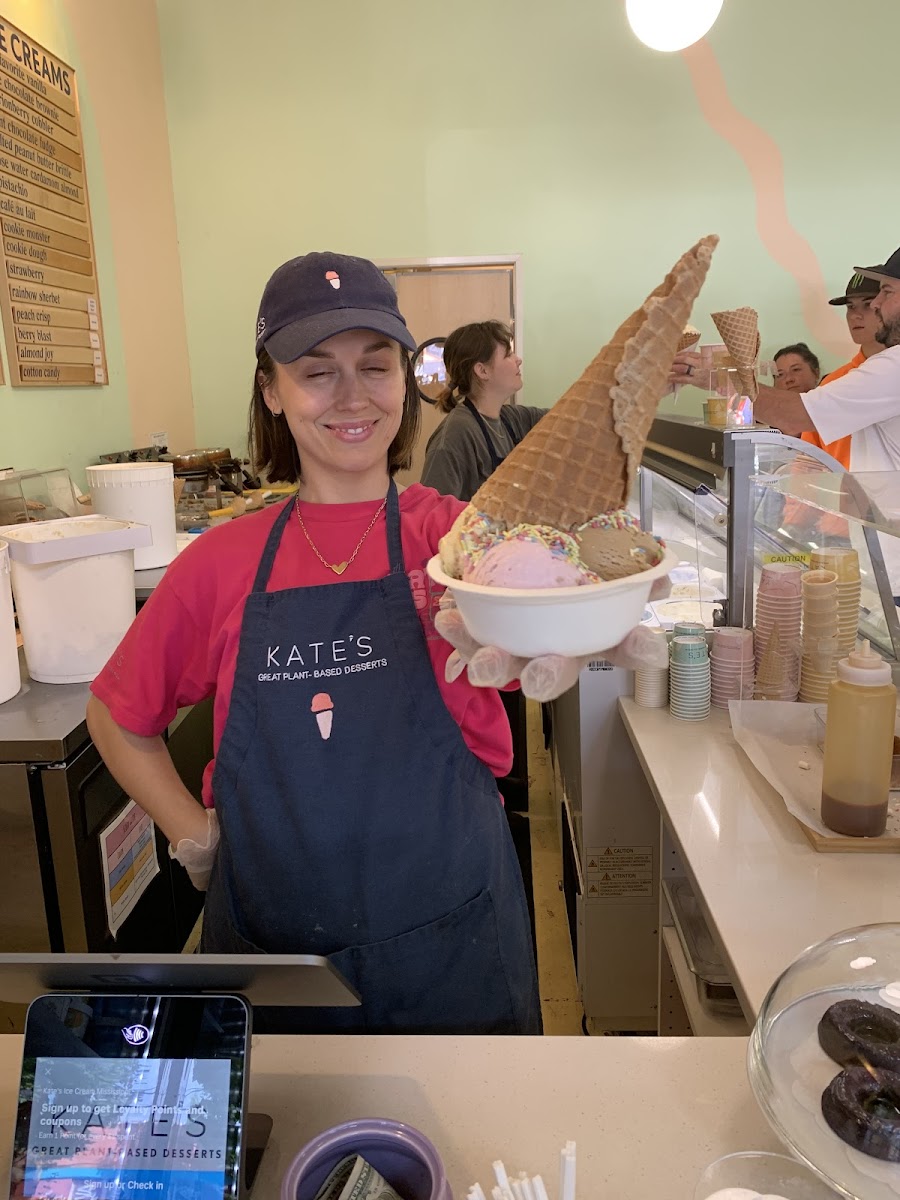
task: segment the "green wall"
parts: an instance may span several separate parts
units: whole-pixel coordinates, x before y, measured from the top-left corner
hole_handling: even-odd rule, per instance
[[[80,64],[78,49],[59,0],[3,0],[2,15],[76,69],[97,270],[109,380],[107,387],[11,388],[5,342],[1,337],[5,384],[0,387],[0,467],[14,466],[18,469],[67,466],[80,487],[85,488],[84,466],[102,453],[131,445],[132,436],[124,369],[122,335],[119,319],[109,213],[102,158],[92,104],[91,83]]]
[[[703,233],[718,232],[723,239],[693,322],[713,341],[712,310],[749,304],[760,310],[764,355],[786,341],[811,340],[830,368],[850,355],[850,345],[823,299],[842,289],[854,264],[882,260],[900,241],[891,195],[897,195],[896,104],[891,95],[900,25],[898,0],[872,0],[854,7],[841,0],[727,0],[717,25],[694,66],[704,89],[720,67],[731,102],[751,125],[728,113],[724,135],[702,113],[686,56],[655,54],[635,42],[618,0],[460,0],[439,5],[431,0],[260,0],[252,7],[229,0],[157,0],[199,443],[243,443],[256,307],[264,280],[281,260],[307,250],[329,248],[380,259],[521,252],[524,256],[526,401],[549,405],[685,248]],[[786,206],[783,255],[757,229],[757,194],[767,211]],[[756,188],[731,133],[757,143]]]

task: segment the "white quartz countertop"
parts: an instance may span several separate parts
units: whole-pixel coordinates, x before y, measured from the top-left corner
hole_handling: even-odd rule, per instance
[[[709,923],[724,952],[746,1015],[754,1019],[774,979],[807,947],[839,931],[868,923],[900,922],[900,855],[856,852],[821,853],[814,850],[778,794],[757,771],[734,740],[727,711],[713,709],[708,721],[679,722],[666,710],[641,708],[631,699],[621,699],[620,708],[626,728]]]
[[[492,1160],[502,1157],[508,1168],[542,1174],[554,1198],[557,1190],[559,1150],[569,1138],[577,1141],[579,1200],[614,1197],[630,1200],[691,1200],[698,1175],[707,1163],[731,1150],[780,1148],[754,1101],[745,1074],[745,1039],[334,1037],[255,1038],[251,1065],[250,1108],[273,1116],[274,1130],[252,1195],[260,1200],[277,1200],[281,1180],[296,1151],[318,1131],[357,1117],[390,1117],[414,1125],[433,1141],[445,1165],[454,1196],[461,1198],[476,1179],[489,1190]],[[21,1037],[0,1036],[0,1179],[6,1178],[18,1079]]]

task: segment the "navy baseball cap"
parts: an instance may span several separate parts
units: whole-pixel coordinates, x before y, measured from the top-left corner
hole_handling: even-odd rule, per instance
[[[329,252],[313,252],[286,262],[276,270],[267,283],[261,300],[256,328],[256,354],[264,347],[275,361],[284,364],[294,361],[323,341],[337,334],[355,329],[364,329],[383,334],[414,352],[416,344],[397,305],[396,291],[381,270],[368,260]]]
[[[829,304],[834,306],[847,305],[853,299],[859,298],[870,299],[875,297],[878,293],[880,286],[876,279],[866,275],[857,270],[851,278],[847,285],[845,294],[830,300]],[[882,266],[878,265],[867,269],[874,272],[884,270]]]
[[[900,247],[890,257],[885,264],[867,268],[855,267],[856,272],[866,277],[880,282],[885,279],[894,280],[900,280]]]

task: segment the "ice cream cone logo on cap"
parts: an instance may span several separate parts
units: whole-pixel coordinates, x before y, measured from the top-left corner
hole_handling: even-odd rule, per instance
[[[326,279],[335,290],[339,289],[341,285],[340,279],[338,273],[334,271],[327,271],[325,275]]]
[[[311,704],[311,712],[315,715],[317,726],[322,740],[328,740],[331,736],[333,717],[333,701],[327,693],[318,693],[313,698]]]

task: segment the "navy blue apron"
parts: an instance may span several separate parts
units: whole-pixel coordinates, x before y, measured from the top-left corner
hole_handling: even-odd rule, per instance
[[[494,779],[486,766],[470,752],[440,693],[403,563],[398,495],[392,482],[385,511],[390,573],[382,579],[265,592],[277,549],[295,503],[288,501],[269,535],[244,612],[232,697],[212,781],[222,837],[206,901],[201,949],[205,953],[310,953],[326,955],[363,997],[361,1009],[295,1009],[295,1031],[539,1034],[541,1026],[535,964],[521,874]]]
[[[466,398],[463,403],[473,415],[482,433],[491,463],[491,474],[495,471],[505,459],[499,456],[489,430],[480,412],[471,400]],[[513,449],[518,443],[519,439],[515,429],[504,410],[505,404],[500,411],[500,420],[509,437]]]

